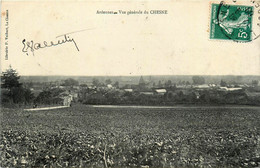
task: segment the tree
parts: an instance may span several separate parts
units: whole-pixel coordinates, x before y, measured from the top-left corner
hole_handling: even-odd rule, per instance
[[[63,86],[78,86],[79,84],[80,83],[76,80],[71,78],[69,78],[65,80],[63,84]]]
[[[31,101],[33,101],[35,97],[33,93],[32,93],[30,89],[25,88],[24,91],[24,100],[26,104],[31,103],[33,102]]]
[[[258,86],[259,82],[258,80],[252,80],[252,85],[254,86]]]
[[[32,94],[31,90],[23,87],[22,85],[23,84],[19,82],[20,76],[19,76],[17,71],[15,70],[10,66],[5,72],[2,72],[2,81],[1,88],[3,88],[7,90],[7,93],[3,95],[4,97],[13,103],[30,103],[34,99],[34,95]]]
[[[99,86],[100,84],[99,80],[95,78],[93,78],[92,83],[94,86]]]
[[[239,83],[241,83],[243,80],[243,76],[237,76],[236,78],[236,82]]]
[[[1,87],[8,90],[6,91],[8,91],[6,95],[2,95],[5,96],[12,102],[10,103],[17,103],[21,101],[23,101],[22,94],[21,92],[23,91],[22,89],[22,85],[19,81],[20,77],[17,72],[16,70],[12,69],[11,65],[5,72],[2,72],[2,82]]]
[[[205,84],[205,80],[204,77],[200,76],[193,76],[192,79],[193,80],[193,84],[197,85],[196,84],[198,85]]]
[[[26,88],[32,88],[33,86],[33,82],[26,82],[28,83],[23,83],[23,87]]]
[[[14,89],[13,90],[13,94],[16,96],[13,96],[13,103],[22,103],[29,104],[33,102],[34,98],[35,98],[33,93],[32,93],[30,89],[22,87],[18,87]]]
[[[112,83],[111,79],[106,79],[105,81],[106,85],[111,84]]]
[[[19,81],[20,77],[17,72],[16,70],[12,69],[11,65],[9,68],[10,69],[8,69],[4,72],[2,72],[2,83],[1,87],[9,90],[9,92],[12,88],[16,88],[22,86],[21,82],[20,84]]]
[[[50,90],[45,90],[41,92],[40,92],[35,101],[36,103],[45,104],[51,104],[52,96],[52,92],[51,94]]]
[[[114,87],[119,88],[119,82],[117,80],[114,84]]]
[[[42,93],[41,91],[37,97],[36,96],[35,102],[41,104],[58,104],[56,103],[61,102],[61,95],[65,90],[58,88],[55,88],[51,89],[43,90]]]
[[[220,85],[222,87],[226,87],[227,85],[227,83],[223,80],[221,80]]]
[[[161,80],[159,80],[158,85],[158,87],[162,87],[162,83]]]
[[[170,80],[169,80],[165,83],[165,87],[167,87],[167,88],[171,86],[172,85],[172,81]]]

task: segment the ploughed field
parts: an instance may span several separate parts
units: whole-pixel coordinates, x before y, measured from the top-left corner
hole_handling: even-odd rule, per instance
[[[100,108],[88,107],[84,105],[76,105],[69,108],[45,111],[38,111],[26,112],[20,109],[1,109],[2,129],[0,145],[2,167],[101,167],[211,167],[260,167],[260,107],[199,107],[163,109],[129,108]]]

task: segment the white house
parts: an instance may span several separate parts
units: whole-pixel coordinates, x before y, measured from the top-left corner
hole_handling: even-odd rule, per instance
[[[220,87],[220,90],[227,91],[232,91],[241,90],[242,88],[241,87],[233,88],[224,87]]]
[[[69,106],[67,107],[71,106],[71,102],[73,99],[72,95],[67,95],[69,96],[64,96],[63,99],[63,105],[65,106]]]
[[[153,95],[155,93],[148,91],[143,91],[141,92],[140,93],[140,94],[147,95]]]
[[[124,89],[125,92],[133,92],[133,89]]]
[[[163,95],[167,92],[166,89],[155,89],[156,94],[161,95]]]
[[[199,85],[195,86],[195,88],[200,89],[207,89],[211,87],[207,84],[201,84],[203,85]]]

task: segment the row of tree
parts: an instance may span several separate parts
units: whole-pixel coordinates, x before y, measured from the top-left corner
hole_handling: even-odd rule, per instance
[[[260,105],[260,98],[255,99],[247,96],[243,90],[231,92],[214,91],[214,92],[206,90],[198,92],[190,92],[185,94],[180,90],[172,92],[168,92],[163,95],[149,95],[134,93],[126,92],[122,94],[118,91],[105,93],[98,92],[86,94],[80,97],[79,101],[85,104],[98,105],[98,104],[102,105],[106,104],[107,105],[166,105],[187,104],[203,104],[207,105],[209,104],[220,105],[227,104],[256,105]]]

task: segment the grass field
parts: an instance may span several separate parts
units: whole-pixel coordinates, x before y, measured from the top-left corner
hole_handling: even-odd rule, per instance
[[[163,109],[129,108],[99,108],[89,107],[82,105],[76,105],[69,108],[45,111],[38,111],[26,112],[21,109],[8,109],[2,108],[1,113],[2,128],[0,149],[1,151],[1,161],[2,167],[98,167],[214,167],[260,167],[260,108],[254,107],[199,107]]]

